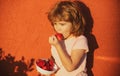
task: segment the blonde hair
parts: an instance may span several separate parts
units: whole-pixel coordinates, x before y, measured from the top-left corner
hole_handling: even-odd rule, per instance
[[[55,5],[50,11],[48,14],[48,18],[52,25],[54,25],[52,24],[56,21],[67,21],[72,23],[73,27],[72,31],[71,32],[73,35],[78,36],[84,33],[84,27],[85,21],[80,11],[80,9],[76,2],[75,1],[71,2],[73,1],[61,1],[56,4]]]

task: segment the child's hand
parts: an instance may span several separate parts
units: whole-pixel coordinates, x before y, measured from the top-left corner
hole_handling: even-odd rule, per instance
[[[57,38],[55,37],[57,36],[52,35],[54,36],[50,36],[49,38],[49,42],[50,44],[55,46],[59,44],[59,42]]]

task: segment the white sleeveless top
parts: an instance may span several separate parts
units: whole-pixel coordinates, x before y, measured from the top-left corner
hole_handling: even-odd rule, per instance
[[[78,68],[75,70],[71,72],[69,72],[67,71],[62,64],[62,63],[57,52],[55,47],[53,46],[51,46],[51,53],[53,57],[54,58],[56,63],[60,69],[59,69],[55,75],[56,76],[80,76],[80,72],[82,74],[83,71],[86,71],[86,63],[87,53],[89,50],[88,49],[87,38],[83,35],[82,35],[78,37],[73,37],[65,40],[64,42],[66,47],[66,50],[69,55],[71,55],[71,50],[78,49],[85,49],[86,50],[85,54],[82,58],[81,62]]]

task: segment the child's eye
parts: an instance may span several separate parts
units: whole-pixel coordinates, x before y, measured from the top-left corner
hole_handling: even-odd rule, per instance
[[[62,23],[59,25],[63,26],[66,24]]]
[[[56,25],[56,23],[53,23],[53,25]]]
[[[53,26],[57,25],[57,23],[53,23]]]

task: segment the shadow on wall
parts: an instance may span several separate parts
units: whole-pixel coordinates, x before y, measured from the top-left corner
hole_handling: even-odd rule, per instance
[[[89,52],[88,51],[87,65],[87,70],[88,76],[94,76],[93,72],[92,71],[94,60],[94,53],[95,49],[97,49],[99,47],[95,37],[92,33],[93,24],[94,22],[89,9],[83,2],[77,1],[75,2],[79,5],[81,12],[81,13],[85,19],[86,22],[85,27],[85,33],[84,33],[88,40]]]
[[[3,50],[0,48],[0,76],[27,76],[27,72],[30,72],[34,70],[34,68],[32,68],[34,61],[33,57],[29,62],[30,63],[25,63],[25,60],[24,62],[25,58],[23,57],[22,56],[21,60],[15,61],[15,57],[10,54],[9,54],[5,56],[4,54],[5,54]]]

